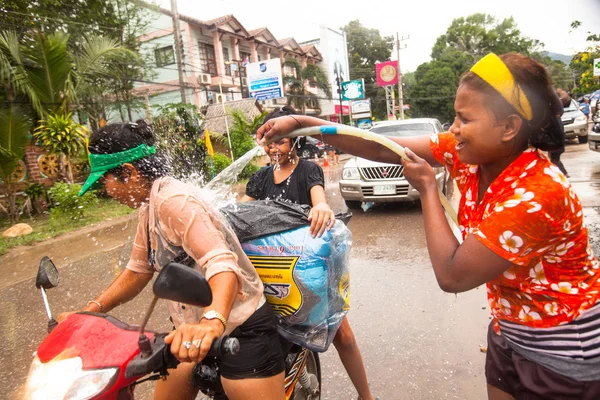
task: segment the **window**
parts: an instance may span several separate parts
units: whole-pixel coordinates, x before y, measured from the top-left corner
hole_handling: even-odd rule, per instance
[[[247,52],[242,52],[241,50],[240,55],[240,59],[243,63],[247,58],[248,62],[251,62],[251,54]]]
[[[168,46],[160,48],[154,50],[155,56],[156,66],[160,68],[167,65],[175,64],[175,62],[173,46]]]
[[[217,70],[216,66],[214,46],[203,42],[199,42],[198,45],[199,46],[200,62],[201,71],[204,73],[208,73],[212,76],[217,76]]]
[[[225,73],[227,76],[231,76],[232,74],[231,68],[231,64],[227,64],[230,60],[229,53],[229,49],[225,47],[223,47],[223,57],[225,64]]]

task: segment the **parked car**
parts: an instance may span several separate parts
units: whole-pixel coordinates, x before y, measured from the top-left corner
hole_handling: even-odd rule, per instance
[[[349,208],[358,208],[362,202],[392,202],[415,201],[419,199],[419,193],[403,177],[403,165],[381,163],[368,160],[358,157],[353,157],[343,166],[342,179],[339,184],[341,194]],[[442,127],[438,119],[426,118],[395,121],[388,121],[376,123],[370,130],[375,133],[394,137],[429,136],[442,132]],[[447,177],[446,168],[435,168],[437,182],[440,188],[445,191]]]
[[[321,141],[315,138],[308,136],[306,139],[306,143],[298,150],[298,154],[300,158],[307,159],[314,159],[315,155],[322,157],[325,151],[325,144]]]
[[[575,100],[571,100],[569,106],[564,108],[564,113],[561,118],[564,126],[565,136],[568,139],[578,138],[579,143],[586,143],[588,140],[588,122],[587,118],[580,110],[579,104]]]

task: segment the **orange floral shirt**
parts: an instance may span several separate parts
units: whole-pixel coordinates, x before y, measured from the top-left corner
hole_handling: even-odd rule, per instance
[[[456,141],[451,133],[442,133],[431,137],[431,149],[435,158],[446,166],[455,180],[462,195],[459,207],[459,227],[464,239],[469,235],[475,235],[478,240],[501,257],[511,262],[515,265],[487,284],[487,294],[492,314],[495,318],[538,328],[555,326],[566,323],[576,318],[598,301],[600,285],[600,265],[593,255],[588,243],[588,232],[584,224],[582,206],[573,189],[563,174],[547,158],[534,148],[527,149],[495,179],[477,205],[479,166],[463,164],[459,160],[455,149]]]

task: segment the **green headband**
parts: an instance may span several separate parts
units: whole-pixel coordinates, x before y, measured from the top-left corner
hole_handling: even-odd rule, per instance
[[[79,197],[87,192],[104,174],[110,170],[129,162],[132,162],[141,159],[150,155],[155,154],[156,150],[155,146],[149,146],[146,144],[142,144],[134,148],[120,152],[108,154],[99,154],[89,153],[89,160],[91,167],[91,172],[79,193]]]

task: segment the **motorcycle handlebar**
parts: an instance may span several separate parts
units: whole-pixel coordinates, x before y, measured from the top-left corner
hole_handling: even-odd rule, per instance
[[[140,353],[129,362],[125,374],[127,378],[146,375],[153,372],[166,373],[167,369],[176,368],[180,362],[170,351],[170,346],[164,343],[165,333],[154,337],[152,341],[150,354],[144,356]],[[231,338],[227,336],[223,336],[213,341],[207,356],[219,358],[228,355],[236,355],[240,349],[240,344],[238,338]]]

